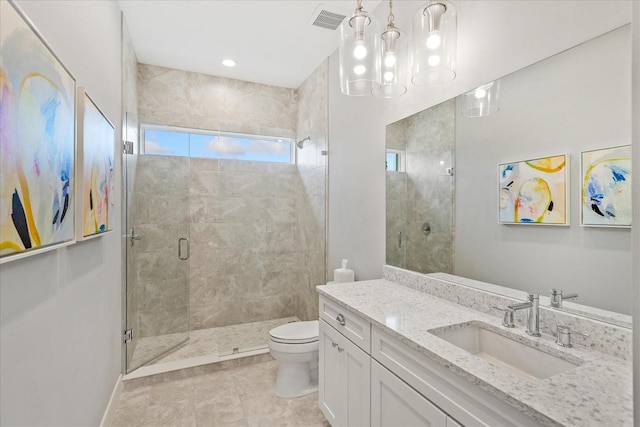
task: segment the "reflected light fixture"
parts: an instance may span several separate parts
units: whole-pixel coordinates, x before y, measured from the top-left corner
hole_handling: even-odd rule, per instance
[[[379,86],[380,72],[379,38],[377,24],[372,16],[362,8],[362,0],[357,0],[357,5],[352,17],[341,25],[341,37],[339,50],[340,70],[340,86],[343,94],[353,96],[360,96],[371,95],[373,90]]]
[[[455,6],[447,0],[430,0],[418,10],[414,16],[412,36],[413,45],[411,54],[412,64],[411,68],[412,78],[412,83],[419,86],[440,84],[453,80],[456,75],[455,69],[456,63],[457,35],[457,16]]]
[[[500,80],[495,80],[495,81],[485,84],[461,95],[462,97],[462,115],[469,117],[481,117],[493,114],[499,111]]]
[[[402,95],[407,91],[406,80],[407,82],[407,69],[406,65],[407,53],[407,36],[394,25],[394,17],[392,9],[392,1],[390,0],[389,5],[388,25],[381,35],[381,69],[379,85],[372,89],[372,93],[376,96],[383,98],[389,98]]]
[[[236,66],[237,64],[235,60],[228,58],[227,58],[223,60],[222,63],[225,67],[227,67],[231,68]]]

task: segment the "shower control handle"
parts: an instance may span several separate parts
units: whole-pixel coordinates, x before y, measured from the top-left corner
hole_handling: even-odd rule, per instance
[[[190,243],[188,238],[183,237],[178,239],[178,258],[181,260],[188,260],[190,255]],[[182,253],[183,242],[186,242],[186,254],[184,257]]]
[[[340,325],[344,326],[345,324],[345,319],[343,315],[342,314],[338,314],[337,318],[336,316],[336,320]]]

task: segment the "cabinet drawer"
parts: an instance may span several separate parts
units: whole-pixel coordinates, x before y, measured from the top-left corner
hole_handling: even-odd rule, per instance
[[[370,323],[360,318],[344,308],[320,295],[319,304],[319,308],[320,318],[329,324],[368,354],[370,354],[371,344],[371,328]]]
[[[536,421],[475,385],[419,352],[388,333],[377,328],[372,328],[371,335],[371,356],[429,400],[463,425],[468,426],[506,426],[510,425],[525,426],[540,426]]]

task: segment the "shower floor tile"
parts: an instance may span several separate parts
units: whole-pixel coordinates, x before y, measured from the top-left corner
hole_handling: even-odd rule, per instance
[[[140,339],[137,345],[130,366],[135,366],[166,363],[214,354],[224,356],[267,348],[269,330],[280,325],[300,320],[296,317],[287,317],[278,319],[190,331],[188,340],[184,344],[154,360],[149,363],[150,359],[158,352],[158,348],[165,348],[179,343],[186,338],[186,333],[170,334],[154,337],[145,337]]]

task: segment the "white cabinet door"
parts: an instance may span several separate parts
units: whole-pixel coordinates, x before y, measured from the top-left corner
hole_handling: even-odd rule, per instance
[[[344,379],[346,383],[346,420],[344,425],[350,427],[370,427],[370,372],[371,360],[370,356],[363,351],[344,336],[341,336],[343,340],[339,348],[339,352],[344,354],[345,362],[345,366]]]
[[[341,421],[343,410],[342,406],[344,402],[345,392],[342,385],[344,381],[341,373],[344,369],[344,358],[342,354],[338,352],[337,347],[339,344],[341,335],[330,326],[327,325],[324,321],[320,320],[319,325],[319,405],[321,410],[331,425],[336,426],[343,424]]]
[[[371,361],[370,356],[324,321],[320,319],[319,338],[319,405],[322,412],[333,427],[368,427],[370,423],[370,369]]]
[[[372,359],[371,366],[371,406],[372,410],[371,421],[371,427],[413,427],[424,426],[447,427],[448,416],[437,407],[376,361]]]

